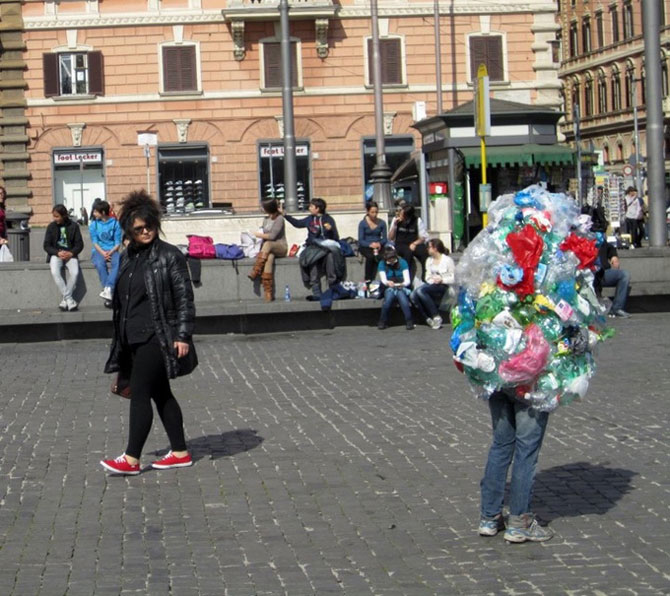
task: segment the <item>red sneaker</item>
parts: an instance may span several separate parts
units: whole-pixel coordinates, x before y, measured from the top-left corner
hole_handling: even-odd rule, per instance
[[[127,460],[124,453],[122,455],[112,460],[101,460],[100,463],[104,468],[111,472],[126,475],[136,475],[140,474],[140,466],[139,462],[136,464],[130,464]]]
[[[165,456],[151,463],[152,467],[156,469],[165,469],[185,467],[191,466],[193,463],[190,453],[183,457],[176,457],[171,450]]]

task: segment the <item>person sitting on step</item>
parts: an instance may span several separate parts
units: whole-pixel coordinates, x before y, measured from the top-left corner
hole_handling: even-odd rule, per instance
[[[262,201],[262,207],[266,214],[262,224],[262,229],[253,234],[263,240],[261,247],[252,270],[247,276],[253,281],[260,276],[264,291],[264,298],[266,302],[274,301],[274,262],[275,258],[287,257],[288,247],[285,232],[285,221],[283,216],[280,212],[278,203],[276,199],[270,199]]]

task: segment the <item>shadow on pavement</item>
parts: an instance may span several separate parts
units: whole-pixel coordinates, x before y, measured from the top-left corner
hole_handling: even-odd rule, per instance
[[[543,470],[537,473],[534,490],[534,510],[541,519],[548,523],[557,518],[596,514],[604,514],[616,506],[618,501],[635,488],[630,484],[637,472],[605,465],[596,465],[586,462],[576,462]]]
[[[258,431],[251,429],[236,429],[238,430],[228,431],[221,434],[210,434],[187,441],[187,445],[193,459],[195,461],[208,457],[213,460],[234,455],[254,449],[264,441],[264,437],[257,435]]]

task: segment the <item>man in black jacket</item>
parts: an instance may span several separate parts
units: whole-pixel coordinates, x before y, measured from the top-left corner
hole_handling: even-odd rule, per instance
[[[47,261],[50,265],[52,276],[63,298],[58,307],[64,311],[74,311],[79,306],[72,296],[79,272],[78,255],[84,248],[82,236],[78,224],[70,219],[67,209],[62,205],[56,205],[52,210],[53,220],[46,229],[43,247],[47,255]],[[62,270],[64,266],[67,271],[67,282],[63,279]]]

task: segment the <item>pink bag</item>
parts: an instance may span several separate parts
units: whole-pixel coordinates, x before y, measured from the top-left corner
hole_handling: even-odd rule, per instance
[[[212,238],[203,236],[193,235],[187,235],[188,241],[188,255],[191,257],[201,259],[214,259],[216,256],[215,246]]]

